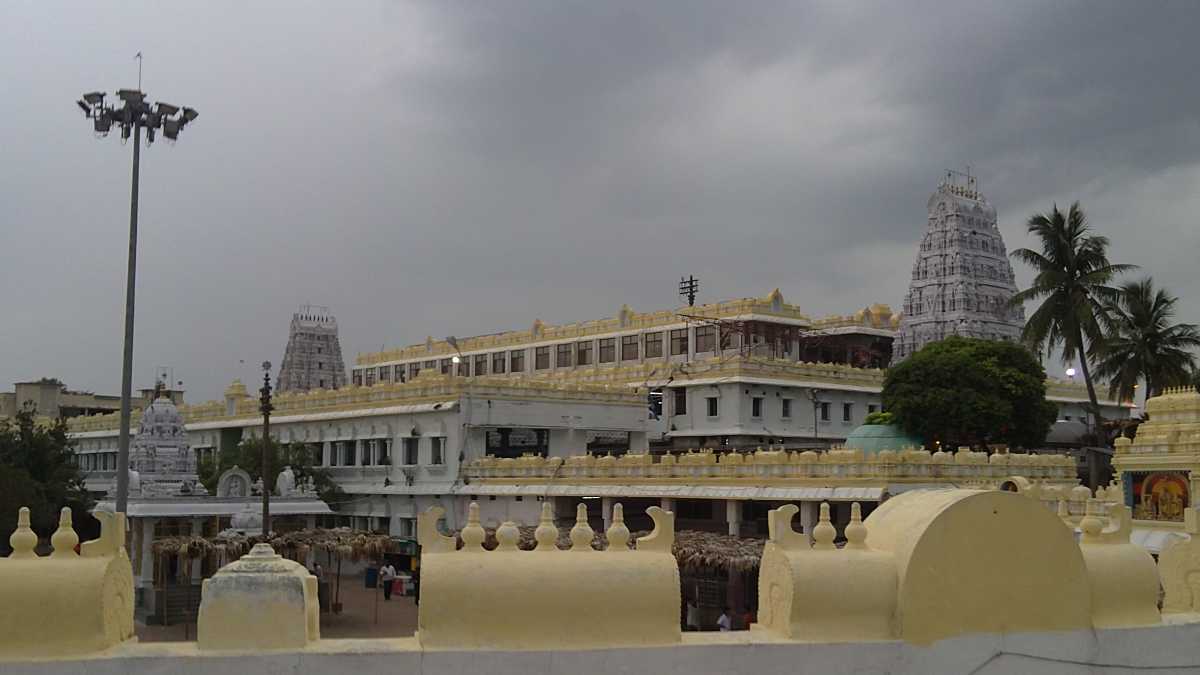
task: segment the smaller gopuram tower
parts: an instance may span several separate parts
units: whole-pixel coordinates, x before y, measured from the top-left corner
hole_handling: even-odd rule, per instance
[[[893,344],[893,364],[900,362],[927,344],[953,335],[994,340],[1017,341],[1024,322],[1023,308],[1009,305],[1017,290],[1014,277],[997,224],[995,209],[979,191],[975,176],[950,171],[929,199],[926,231],[919,248],[897,335]]]
[[[327,307],[304,305],[294,314],[290,324],[289,337],[278,378],[277,391],[282,392],[340,388],[346,384],[345,368],[339,341],[337,322]]]

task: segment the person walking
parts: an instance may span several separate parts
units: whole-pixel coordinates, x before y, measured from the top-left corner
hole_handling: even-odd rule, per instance
[[[385,563],[380,572],[380,579],[383,586],[384,600],[389,601],[392,593],[393,583],[397,575],[395,568],[389,563]]]

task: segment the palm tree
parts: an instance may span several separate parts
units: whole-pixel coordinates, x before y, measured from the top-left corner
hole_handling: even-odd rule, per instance
[[[1121,399],[1132,399],[1136,382],[1145,379],[1148,397],[1158,394],[1166,387],[1188,385],[1197,362],[1192,350],[1200,348],[1200,330],[1193,324],[1171,324],[1177,299],[1162,289],[1155,289],[1151,278],[1123,284],[1115,301],[1105,302],[1105,338],[1096,350],[1096,377],[1110,380],[1110,395],[1119,395]]]
[[[1063,362],[1079,360],[1093,415],[1093,428],[1098,439],[1101,422],[1100,410],[1088,361],[1089,350],[1103,341],[1101,321],[1105,304],[1116,301],[1120,292],[1108,285],[1113,277],[1136,266],[1110,263],[1107,257],[1108,238],[1091,233],[1080,205],[1076,201],[1065,215],[1055,205],[1049,213],[1032,215],[1027,224],[1028,232],[1041,240],[1041,253],[1024,247],[1010,254],[1034,268],[1036,275],[1030,287],[1017,293],[1011,301],[1017,306],[1028,300],[1043,299],[1042,303],[1028,318],[1022,332],[1022,338],[1037,354],[1046,354],[1060,348]]]

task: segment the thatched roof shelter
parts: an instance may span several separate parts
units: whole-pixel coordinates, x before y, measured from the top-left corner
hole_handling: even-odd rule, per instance
[[[692,530],[680,530],[675,533],[673,552],[682,571],[689,572],[753,572],[759,568],[764,543],[763,539],[743,538],[725,534]],[[536,545],[534,534],[536,528],[531,526],[519,526],[521,535],[518,546],[521,550],[532,550]],[[603,532],[596,532],[593,538],[592,549],[603,550],[608,549],[608,541]],[[570,528],[559,528],[558,549],[570,548]],[[498,545],[493,528],[485,528],[486,535],[484,545],[485,549],[492,550]],[[629,548],[636,548],[637,539],[649,535],[651,531],[640,531],[632,534]],[[453,533],[461,547],[460,530]]]
[[[215,554],[227,561],[236,559],[247,553],[254,544],[267,540],[279,555],[295,559],[303,558],[312,550],[328,552],[350,560],[375,559],[394,549],[394,543],[388,535],[341,528],[334,529],[314,528],[274,534],[265,540],[261,535],[248,536],[231,532],[222,533],[210,538],[187,535],[160,538],[152,543],[152,549],[155,554],[197,558]]]

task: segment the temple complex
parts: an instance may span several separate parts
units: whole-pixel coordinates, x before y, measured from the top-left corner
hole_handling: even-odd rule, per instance
[[[176,535],[212,536],[229,529],[253,533],[261,532],[261,481],[252,484],[248,473],[236,466],[228,467],[218,479],[216,494],[210,496],[197,475],[197,455],[191,448],[184,419],[175,404],[160,387],[158,397],[141,413],[136,434],[131,441],[127,518],[136,606],[149,622],[161,621],[168,608],[168,598],[175,598],[184,604],[198,595],[190,591],[203,577],[212,575],[211,560],[197,560],[189,565],[154,555],[152,548],[155,540]],[[315,527],[316,519],[332,513],[324,501],[319,499],[313,485],[297,481],[288,467],[274,487],[272,509],[274,530]],[[95,509],[101,512],[113,512],[115,507],[115,476],[109,475],[99,482],[90,476],[87,487],[93,491],[108,488]]]
[[[1008,304],[1017,291],[1012,270],[997,224],[995,209],[977,189],[976,177],[950,172],[929,199],[927,229],[921,242],[892,351],[892,364],[901,361],[931,342],[955,335],[967,337],[1015,341],[1019,338],[1024,321],[1023,309]]]

